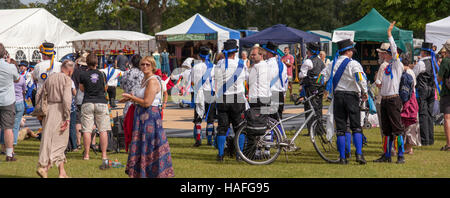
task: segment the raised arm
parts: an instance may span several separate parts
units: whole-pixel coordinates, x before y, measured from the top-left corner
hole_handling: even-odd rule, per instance
[[[392,36],[392,30],[395,25],[396,22],[395,21],[391,23],[389,27],[387,32],[389,41],[390,43],[390,47],[392,54],[393,59],[397,59],[397,47],[395,43],[394,38]]]

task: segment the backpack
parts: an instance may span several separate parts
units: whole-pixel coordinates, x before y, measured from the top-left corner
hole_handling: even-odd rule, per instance
[[[405,71],[402,74],[399,87],[399,95],[401,99],[403,104],[409,100],[414,89],[413,84],[414,80],[412,76]]]

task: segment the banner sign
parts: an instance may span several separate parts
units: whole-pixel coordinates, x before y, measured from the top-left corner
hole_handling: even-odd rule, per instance
[[[337,42],[338,42],[342,40],[349,39],[353,42],[354,41],[355,31],[334,31],[333,33],[332,42],[336,43]]]

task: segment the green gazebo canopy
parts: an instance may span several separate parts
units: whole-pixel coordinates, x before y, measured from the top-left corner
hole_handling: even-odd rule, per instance
[[[373,8],[368,14],[358,21],[350,25],[336,29],[336,30],[340,30],[355,31],[355,35],[354,42],[367,41],[384,42],[388,42],[387,30],[390,24],[390,22],[383,17],[375,8]],[[412,52],[413,42],[413,31],[403,30],[397,27],[393,27],[392,34],[397,45],[404,51]]]

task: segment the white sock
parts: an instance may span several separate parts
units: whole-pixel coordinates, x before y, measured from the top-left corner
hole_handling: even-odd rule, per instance
[[[6,148],[6,155],[9,157],[13,157],[13,148]]]

